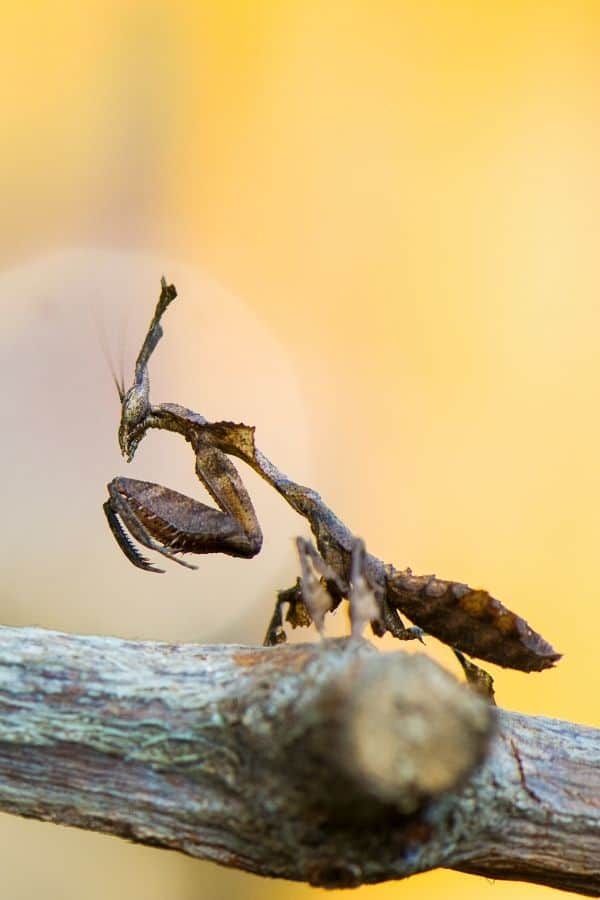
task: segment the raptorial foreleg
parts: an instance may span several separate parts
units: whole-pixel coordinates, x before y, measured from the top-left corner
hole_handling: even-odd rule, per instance
[[[248,533],[236,516],[222,509],[215,509],[176,491],[154,483],[119,477],[108,484],[109,496],[104,508],[111,530],[123,552],[134,565],[147,571],[162,572],[141,555],[126,532],[140,544],[188,568],[196,568],[191,564],[178,558],[175,554],[184,553],[202,554],[220,552],[228,555],[249,558],[259,551],[262,534],[254,528]]]

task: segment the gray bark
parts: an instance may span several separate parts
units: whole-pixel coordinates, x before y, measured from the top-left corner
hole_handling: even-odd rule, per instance
[[[495,710],[424,656],[380,654],[362,640],[325,641],[317,645],[263,647],[174,645],[66,635],[35,629],[0,628],[0,809],[6,812],[106,832],[258,873],[328,886],[349,886],[403,877],[440,866],[497,878],[527,880],[593,896],[600,896],[600,731],[559,721]]]

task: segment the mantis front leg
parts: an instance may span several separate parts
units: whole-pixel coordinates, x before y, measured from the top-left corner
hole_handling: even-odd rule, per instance
[[[192,444],[196,459],[196,473],[217,505],[218,510],[162,485],[118,476],[108,484],[109,497],[103,506],[111,530],[123,552],[134,565],[147,571],[161,572],[140,553],[131,538],[147,548],[190,568],[195,568],[174,555],[180,553],[224,553],[232,556],[249,558],[259,553],[262,543],[262,533],[250,498],[234,465],[219,448],[212,446],[200,429],[189,429],[185,435]],[[135,383],[127,393],[120,390],[122,413],[119,437],[122,452],[130,460],[148,427],[167,427],[156,423],[162,407],[152,408],[149,403],[148,359],[161,337],[160,317],[176,295],[173,287],[167,286],[163,278],[161,297],[136,364]],[[185,415],[181,421],[173,420],[181,431],[185,424]]]

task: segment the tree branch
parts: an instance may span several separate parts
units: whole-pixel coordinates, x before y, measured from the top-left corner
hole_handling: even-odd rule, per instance
[[[348,886],[402,877],[440,866],[492,877],[527,880],[595,896],[600,896],[600,732],[554,720],[495,711],[424,656],[378,653],[366,641],[346,640],[268,648],[174,645],[66,635],[35,629],[0,628],[0,810],[101,831],[263,874],[330,886]]]

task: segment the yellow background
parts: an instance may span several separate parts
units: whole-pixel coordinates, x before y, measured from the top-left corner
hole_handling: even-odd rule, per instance
[[[599,79],[600,16],[596,4],[577,2],[264,2],[44,1],[3,5],[0,174],[0,259],[3,515],[0,530],[2,622],[181,641],[260,640],[274,591],[293,582],[296,568],[289,539],[303,526],[250,475],[266,537],[264,555],[252,562],[205,559],[195,576],[173,570],[156,580],[126,565],[99,513],[106,481],[121,471],[197,492],[188,450],[170,436],[151,435],[128,471],[116,448],[118,405],[100,349],[99,333],[116,360],[123,349],[128,377],[164,271],[181,289],[151,371],[154,399],[185,403],[213,418],[238,418],[257,425],[258,445],[296,479],[310,481],[377,555],[399,564],[488,587],[566,654],[557,669],[537,676],[495,671],[499,702],[512,708],[598,725],[598,605],[599,469]],[[263,880],[109,838],[1,817],[3,896],[14,898],[158,898],[307,897],[308,888]],[[549,889],[436,872],[404,883],[363,889],[360,896],[531,898],[549,896]],[[429,649],[451,667],[449,654],[430,640]]]

